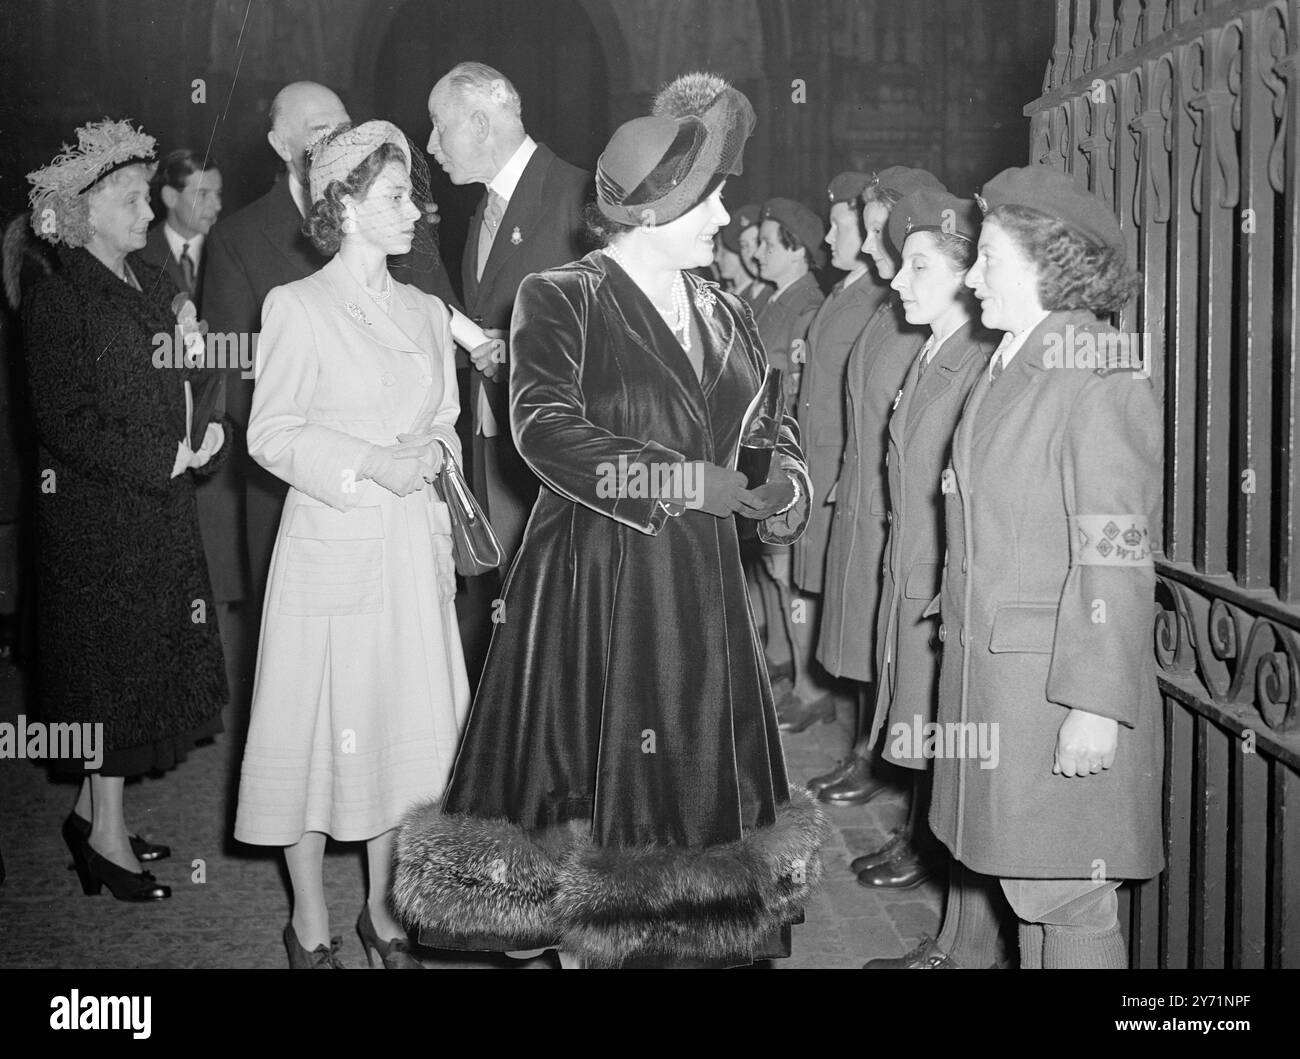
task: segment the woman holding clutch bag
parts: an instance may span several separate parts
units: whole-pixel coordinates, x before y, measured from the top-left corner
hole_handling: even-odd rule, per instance
[[[720,186],[735,171],[754,119],[747,99],[726,84],[699,116],[639,118],[617,130],[597,165],[597,224],[606,247],[574,263],[526,278],[518,294],[512,326],[511,417],[520,452],[544,484],[503,590],[502,611],[446,799],[411,812],[400,833],[395,903],[433,945],[505,951],[555,946],[568,958],[605,965],[738,964],[788,953],[788,928],[820,875],[821,818],[810,798],[789,790],[772,699],[747,598],[734,514],[758,520],[761,539],[784,544],[797,539],[807,519],[810,489],[791,416],[784,419],[767,482],[751,491],[733,466],[746,413],[765,378],[766,358],[744,303],[687,271],[710,260],[713,236],[728,219]]]
[[[451,527],[446,506],[428,486],[447,452],[460,456],[454,427],[459,408],[448,308],[438,299],[391,279],[386,258],[409,251],[426,181],[411,168],[424,162],[394,125],[373,121],[333,131],[309,153],[309,188],[313,206],[304,228],[331,262],[311,277],[271,290],[265,304],[248,441],[251,457],[290,484],[270,571],[235,833],[245,843],[283,846],[294,893],[292,918],[283,935],[292,968],[338,967],[339,937],[331,937],[321,875],[325,839],[366,842],[370,889],[356,925],[370,962],[393,968],[419,966],[387,905],[394,826],[410,804],[442,794],[470,698],[455,615]]]

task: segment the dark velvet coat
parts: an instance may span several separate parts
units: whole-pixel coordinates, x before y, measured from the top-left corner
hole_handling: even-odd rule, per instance
[[[1084,312],[1051,313],[1030,335],[994,385],[984,372],[971,392],[954,436],[951,469],[944,492],[948,551],[941,598],[943,652],[938,717],[940,723],[991,725],[998,736],[997,767],[984,767],[976,755],[936,758],[930,820],[933,831],[962,863],[983,874],[1027,878],[1150,878],[1163,867],[1161,797],[1163,725],[1152,646],[1155,578],[1147,527],[1155,523],[1162,478],[1162,413],[1150,380],[1128,370],[1051,366],[1046,356],[1072,325],[1075,337],[1111,331]],[[1083,778],[1052,774],[1058,731],[1071,707],[1119,721],[1118,751],[1112,768]]]
[[[808,331],[807,363],[803,367],[797,406],[801,440],[814,488],[814,501],[807,528],[792,550],[794,584],[807,593],[821,593],[834,506],[828,498],[840,470],[845,441],[845,371],[850,351],[889,289],[869,270],[847,288],[838,283],[819,308]]]
[[[702,385],[649,301],[608,256],[596,252],[575,265],[531,277],[520,291],[512,333],[511,420],[518,447],[545,485],[504,590],[505,621],[498,625],[447,798],[448,810],[506,817],[532,829],[576,817],[591,820],[597,842],[614,845],[653,841],[700,845],[738,839],[742,829],[770,823],[787,787],[782,754],[741,570],[735,522],[692,510],[670,519],[653,498],[602,498],[599,493],[601,463],[702,460],[728,465],[735,456],[742,416],[761,383],[765,362],[741,308],[711,285],[692,284],[714,292],[715,314],[702,322],[705,363]],[[788,428],[782,451],[803,481],[805,499],[787,516],[771,519],[765,536],[777,543],[794,541],[807,518],[806,483],[800,450]],[[656,753],[641,750],[647,730],[656,732]]]
[[[850,352],[845,375],[846,438],[841,469],[833,490],[834,512],[826,560],[818,659],[831,675],[865,681],[875,681],[875,630],[882,585],[882,570],[888,531],[888,500],[885,466],[888,421],[908,371],[929,332],[905,323],[896,296],[891,295],[877,310]]]
[[[883,587],[876,631],[878,673],[876,707],[868,743],[873,745],[878,731],[888,723],[882,751],[887,760],[910,767],[927,768],[929,763],[907,742],[898,743],[898,754],[888,734],[897,723],[911,727],[918,716],[922,725],[935,719],[939,664],[938,620],[931,605],[939,591],[945,549],[941,476],[949,461],[953,434],[966,399],[979,374],[987,368],[996,339],[970,321],[945,340],[923,372],[919,353],[908,373],[899,402],[888,422],[887,480],[890,511],[888,544],[882,571]]]
[[[60,249],[61,269],[33,287],[23,303],[29,382],[38,437],[40,484],[36,497],[40,698],[45,721],[103,723],[106,750],[125,750],[160,743],[217,723],[227,696],[223,654],[200,535],[195,496],[195,471],[169,478],[185,428],[184,369],[154,367],[154,335],[171,334],[176,322],[169,305],[177,290],[162,272],[132,254],[130,264],[144,293],[124,283],[85,249]],[[226,443],[203,470],[212,471],[226,458],[232,432],[226,423]]]
[[[557,923],[567,945],[619,960],[638,952],[752,951],[760,934],[793,914],[771,889],[794,857],[801,862],[786,895],[799,901],[819,871],[820,822],[805,798],[791,799],[770,688],[746,592],[734,518],[719,519],[693,508],[671,518],[653,497],[606,495],[601,474],[624,458],[637,465],[702,460],[732,466],[745,410],[758,391],[767,365],[748,311],[738,299],[691,275],[704,362],[702,381],[648,298],[611,258],[598,251],[573,264],[526,278],[520,289],[512,325],[511,420],[516,443],[543,485],[504,587],[502,608],[444,804],[446,816],[407,830],[398,904],[422,922],[500,932],[538,892],[554,893],[537,929]],[[806,523],[808,482],[792,418],[786,417],[777,469],[798,478],[805,497],[790,512],[759,523],[763,540],[790,544]],[[560,882],[521,861],[536,862],[544,834],[566,825],[576,827],[587,847],[561,854]],[[469,863],[491,865],[499,856],[509,877],[471,885]],[[530,852],[477,856],[489,827],[493,846]],[[695,935],[711,917],[722,923],[706,942]],[[608,931],[640,931],[640,941],[610,940]],[[484,912],[494,881],[509,889]],[[583,929],[602,935],[600,944],[582,941]]]

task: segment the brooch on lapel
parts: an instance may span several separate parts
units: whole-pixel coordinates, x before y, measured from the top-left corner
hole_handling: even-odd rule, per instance
[[[345,307],[354,318],[366,326],[373,326],[363,310],[355,303],[349,301],[345,303]]]
[[[522,241],[522,237],[520,228],[516,226],[513,228],[510,239],[512,244],[518,246]]]
[[[710,285],[703,285],[697,289],[696,299],[700,309],[706,315],[712,317],[716,306],[716,298]]]

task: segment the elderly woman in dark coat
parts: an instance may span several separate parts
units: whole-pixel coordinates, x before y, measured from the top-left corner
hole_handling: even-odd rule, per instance
[[[205,390],[201,369],[187,369],[178,349],[178,316],[191,334],[194,307],[172,308],[177,291],[170,278],[132,253],[145,244],[153,139],[123,122],[102,122],[79,129],[79,145],[32,175],[32,228],[59,248],[60,269],[34,286],[23,302],[29,379],[42,469],[36,510],[38,539],[39,697],[46,722],[103,725],[103,752],[62,829],[87,895],[107,887],[121,900],[159,900],[171,893],[140,865],[170,852],[128,833],[123,810],[124,778],[173,767],[197,741],[221,731],[220,713],[227,696],[223,657],[198,525],[193,472],[210,474],[224,457],[229,441],[220,423],[188,431],[186,383],[192,399]],[[196,451],[189,437],[203,438]]]
[[[747,601],[734,514],[755,519],[765,540],[791,542],[806,522],[809,485],[790,416],[783,421],[768,483],[750,491],[734,467],[742,424],[764,378],[767,361],[740,300],[683,271],[709,260],[713,236],[726,219],[720,184],[735,170],[754,117],[746,99],[728,86],[700,116],[638,118],[618,129],[597,166],[598,203],[608,246],[573,264],[529,277],[519,289],[512,332],[511,401],[514,436],[544,485],[505,585],[501,612],[446,799],[410,815],[400,834],[396,902],[431,944],[509,950],[549,946],[593,964],[744,963],[788,952],[788,927],[820,875],[821,820],[813,802],[788,786],[772,700]]]
[[[1027,967],[1124,967],[1128,961],[1118,924],[1116,889],[1122,879],[1149,879],[1161,870],[1162,719],[1151,644],[1154,578],[1150,530],[1160,495],[1162,453],[1160,404],[1136,351],[1099,317],[1119,310],[1137,288],[1118,221],[1108,207],[1061,172],[1037,166],[1006,170],[984,187],[979,256],[967,278],[981,304],[983,323],[1007,334],[971,394],[954,436],[950,471],[944,475],[948,556],[941,599],[943,654],[938,720],[960,734],[966,751],[936,758],[931,826],[957,859],[975,871],[998,878],[1020,922],[1021,964]],[[968,751],[973,737],[999,747],[995,768]]]

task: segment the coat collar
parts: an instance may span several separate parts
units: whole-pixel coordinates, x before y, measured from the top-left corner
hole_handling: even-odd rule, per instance
[[[702,345],[703,371],[698,379],[686,353],[650,300],[625,271],[605,253],[595,251],[585,259],[598,271],[597,298],[609,323],[626,333],[630,340],[661,364],[665,371],[677,382],[705,427],[709,426],[706,402],[722,373],[735,342],[736,330],[731,314],[723,311],[717,286],[689,272],[685,273],[696,327]]]
[[[119,278],[105,265],[84,247],[58,247],[60,269],[72,283],[81,288],[94,291],[101,297],[128,304],[138,315],[151,317],[161,314],[175,322],[169,308],[174,291],[162,279],[162,270],[148,262],[138,250],[127,255],[127,262],[141,287],[139,291]]]
[[[295,273],[302,274],[305,267],[308,275],[319,266],[310,264],[313,258],[321,261],[325,260],[302,231],[303,219],[293,198],[287,175],[283,175],[264,197],[267,211],[266,220],[262,233],[267,242],[271,244],[280,255],[293,264]]]
[[[786,307],[792,311],[797,312],[808,302],[821,299],[820,289],[813,274],[810,270],[779,294],[774,294],[768,303]]]
[[[982,401],[972,440],[976,439],[994,425],[1006,410],[1014,405],[1047,368],[1043,360],[1048,347],[1048,336],[1063,334],[1067,324],[1074,324],[1076,328],[1096,324],[1096,319],[1092,314],[1077,310],[1053,311],[1035,327]]]
[[[920,351],[909,369],[898,406],[890,417],[888,427],[891,436],[900,448],[914,431],[923,411],[943,394],[973,358],[984,355],[984,346],[978,341],[976,324],[969,319],[942,343],[927,367],[924,376],[920,376]]]
[[[363,284],[357,281],[337,253],[332,260],[311,277],[326,288],[340,316],[370,339],[391,348],[411,353],[425,353],[429,344],[426,333],[430,325],[429,313],[422,310],[417,291],[395,280],[392,284],[391,315],[372,299]]]

